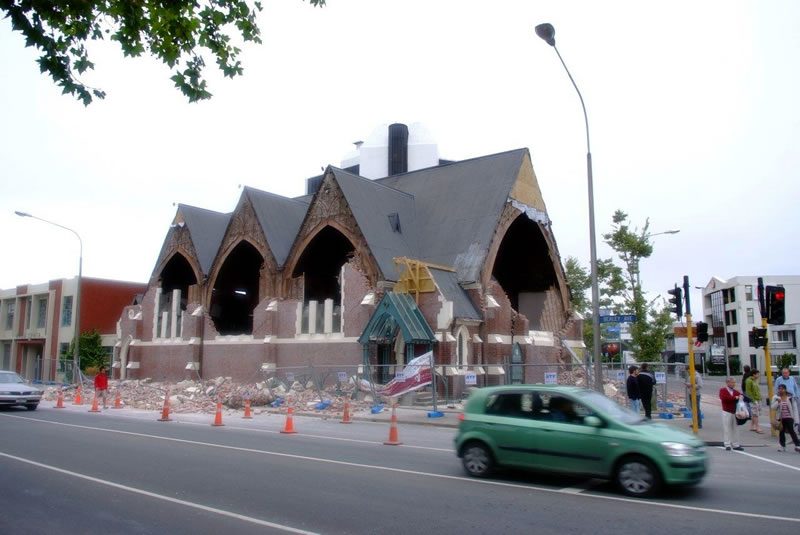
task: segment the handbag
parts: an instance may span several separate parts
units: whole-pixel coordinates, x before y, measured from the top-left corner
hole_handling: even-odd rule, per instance
[[[748,405],[744,401],[743,399],[739,399],[736,405],[735,413],[734,413],[737,425],[742,425],[746,423],[751,417]]]
[[[772,420],[771,425],[773,429],[779,432],[782,431],[782,421],[778,419],[774,419],[776,420]]]

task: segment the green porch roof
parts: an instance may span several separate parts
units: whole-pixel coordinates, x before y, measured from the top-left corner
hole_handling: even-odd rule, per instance
[[[393,340],[396,332],[399,328],[405,343],[431,343],[435,342],[434,332],[430,327],[412,297],[408,294],[400,294],[392,292],[386,292],[377,307],[358,340],[363,345],[371,342],[388,343]]]

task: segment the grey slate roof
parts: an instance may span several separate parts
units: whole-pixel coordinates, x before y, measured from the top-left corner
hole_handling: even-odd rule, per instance
[[[417,256],[418,226],[414,198],[407,193],[388,187],[373,180],[358,176],[343,170],[330,167],[363,234],[384,276],[389,280],[397,280],[398,274],[392,258],[399,256]],[[395,231],[389,218],[390,214],[398,214],[400,232]]]
[[[453,314],[455,318],[478,320],[482,319],[466,292],[459,283],[457,274],[453,272],[432,268],[428,268],[437,286],[446,300],[453,302]]]
[[[283,266],[299,230],[309,206],[307,201],[288,198],[246,186],[243,192],[248,195],[278,267]]]
[[[207,275],[210,271],[212,263],[217,253],[230,219],[231,213],[227,214],[183,204],[179,204],[179,209],[189,230],[203,274]]]
[[[502,211],[517,177],[528,149],[518,149],[512,151],[491,155],[375,180],[375,182],[413,195],[416,211],[416,228],[422,229],[418,237],[418,258],[433,263],[455,267],[461,281],[473,281],[477,280]]]

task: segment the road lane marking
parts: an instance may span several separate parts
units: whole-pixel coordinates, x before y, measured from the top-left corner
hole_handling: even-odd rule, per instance
[[[317,533],[291,527],[286,525],[275,523],[212,507],[151,492],[141,489],[107,481],[83,474],[67,470],[28,459],[0,452],[0,456],[66,475],[78,478],[125,491],[185,506],[263,526],[272,528],[291,533],[307,535],[318,535]]]
[[[762,457],[749,453],[742,451],[736,451],[736,453],[764,461],[765,462],[777,465],[786,468],[798,471],[800,471],[800,467],[796,467],[770,459]]]
[[[299,433],[300,436],[305,437],[337,441],[377,445],[383,446],[383,441],[374,441],[341,437],[335,437],[318,435],[303,433]],[[250,431],[261,433],[280,435],[282,433],[278,430],[261,429],[254,427],[230,425],[226,424],[225,428],[232,429]],[[441,452],[449,454],[454,454],[454,448],[448,448],[450,449],[407,444],[401,444],[400,447],[410,449],[417,449]],[[195,422],[174,418],[175,423],[207,427],[208,423]],[[151,421],[132,415],[115,414],[114,417],[144,422]],[[361,423],[380,424],[380,422],[358,422]]]
[[[559,489],[559,492],[567,494],[578,494],[590,489],[598,486],[607,482],[604,480],[595,479],[591,479],[581,484],[571,487]]]
[[[189,440],[139,433],[72,424],[19,416],[2,414],[1,416],[26,420],[33,422],[99,431],[193,445],[212,447],[229,450],[293,459],[390,472],[473,484],[525,490],[564,495],[561,489],[557,489],[456,476],[374,465],[365,464],[269,451]],[[783,517],[770,515],[692,506],[605,495],[580,493],[571,495],[577,497],[619,502],[687,511],[760,519],[782,521],[800,524],[800,518]]]

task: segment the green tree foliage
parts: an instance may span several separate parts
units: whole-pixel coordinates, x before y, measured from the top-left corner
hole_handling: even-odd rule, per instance
[[[617,209],[612,218],[611,232],[603,235],[604,241],[615,251],[622,266],[618,266],[613,259],[598,259],[598,283],[600,295],[599,306],[616,314],[636,314],[637,320],[631,327],[631,346],[640,362],[660,360],[666,337],[670,331],[672,322],[667,304],[663,299],[658,298],[648,301],[641,284],[640,262],[653,254],[653,246],[650,240],[648,220],[641,230],[630,226],[627,213]],[[572,307],[587,319],[584,323],[584,340],[588,347],[592,347],[592,334],[590,302],[586,295],[591,286],[590,273],[574,258],[568,257],[565,268],[567,280],[572,292]]]
[[[80,335],[79,349],[80,357],[80,366],[82,371],[91,367],[97,368],[102,364],[109,365],[109,356],[107,350],[103,347],[100,333],[96,329],[89,332],[85,332]],[[70,359],[74,354],[74,339],[70,344],[66,353],[62,354],[62,359]]]
[[[243,68],[238,58],[241,50],[231,42],[234,36],[245,42],[262,42],[255,15],[262,10],[262,2],[245,0],[63,0],[46,1],[25,0],[0,0],[0,8],[11,21],[12,29],[24,34],[26,46],[37,48],[41,53],[37,61],[42,73],[47,73],[61,89],[87,105],[95,98],[104,99],[105,91],[89,87],[79,80],[79,76],[94,67],[87,50],[88,42],[109,39],[119,43],[124,56],[138,57],[146,53],[160,60],[172,69],[171,80],[191,102],[211,98],[202,73],[206,63],[203,53],[207,51],[227,78],[242,75]],[[326,0],[308,0],[313,6],[323,6]]]

